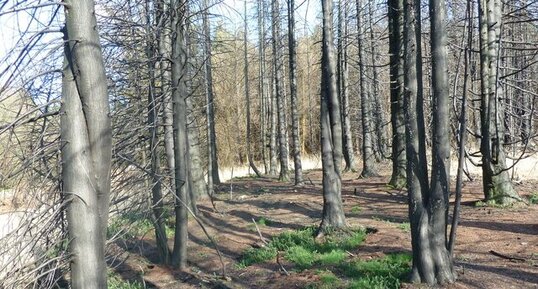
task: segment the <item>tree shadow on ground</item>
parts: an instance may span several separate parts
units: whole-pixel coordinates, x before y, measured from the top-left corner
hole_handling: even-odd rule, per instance
[[[519,234],[538,235],[538,224],[518,224],[497,222],[489,221],[490,222],[485,221],[467,220],[462,220],[460,223],[461,225],[466,226],[484,229],[495,231],[500,231],[500,230]]]

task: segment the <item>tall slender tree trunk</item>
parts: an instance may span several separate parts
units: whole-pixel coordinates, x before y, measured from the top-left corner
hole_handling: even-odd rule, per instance
[[[359,79],[361,106],[362,141],[363,169],[360,176],[364,178],[378,175],[377,174],[375,164],[376,161],[374,151],[374,141],[373,134],[374,132],[371,127],[372,114],[371,113],[372,102],[371,91],[367,88],[368,86],[366,82],[366,59],[364,55],[365,51],[364,42],[364,31],[362,22],[362,18],[364,17],[361,0],[357,0],[356,2],[358,37],[357,35],[359,60]]]
[[[383,98],[379,88],[378,56],[377,46],[374,29],[374,20],[373,2],[368,0],[368,21],[370,40],[370,51],[372,71],[372,103],[373,107],[371,111],[373,115],[372,120],[375,133],[375,137],[373,142],[374,146],[374,153],[379,161],[380,160],[386,157],[387,144],[386,142],[385,115],[382,104]]]
[[[288,31],[289,53],[290,81],[291,103],[292,136],[292,153],[294,160],[294,165],[295,185],[302,185],[303,183],[301,156],[301,151],[299,129],[298,103],[297,88],[297,56],[296,51],[295,28],[295,4],[294,0],[288,0]]]
[[[389,183],[392,187],[401,188],[405,187],[406,181],[406,164],[405,133],[405,128],[403,104],[404,98],[404,82],[403,39],[403,29],[404,25],[403,16],[404,0],[389,0],[388,5],[389,31],[390,76],[390,88],[392,139],[392,174]]]
[[[188,54],[186,40],[186,0],[174,0],[171,10],[172,14],[172,54],[171,58],[172,62],[172,88],[173,110],[174,143],[175,165],[175,216],[176,224],[174,242],[174,246],[171,259],[172,264],[181,270],[186,267],[187,255],[187,244],[188,236],[187,225],[189,180],[188,179],[188,166],[189,156],[187,122],[187,109],[186,100],[188,93],[186,82],[187,77],[187,56]]]
[[[256,166],[253,159],[251,147],[251,115],[250,111],[251,107],[249,85],[249,75],[248,52],[248,45],[247,12],[247,4],[245,0],[244,5],[244,66],[245,88],[245,95],[247,108],[246,117],[246,125],[247,155],[249,165],[253,170],[258,177],[261,177],[261,173]]]
[[[337,56],[338,60],[337,70],[338,82],[338,92],[341,103],[341,113],[343,132],[343,137],[342,141],[343,145],[343,155],[345,162],[345,166],[344,171],[356,171],[353,144],[351,128],[350,111],[348,88],[348,77],[349,73],[348,66],[348,48],[348,27],[347,20],[348,14],[347,1],[341,0],[338,7],[338,52]]]
[[[162,182],[160,168],[160,157],[158,145],[159,144],[158,123],[158,114],[156,82],[155,70],[156,70],[155,44],[159,45],[154,36],[150,14],[149,3],[146,3],[146,17],[147,21],[146,25],[147,43],[148,75],[149,79],[148,96],[148,117],[147,121],[149,129],[149,151],[151,162],[150,168],[151,176],[152,205],[153,217],[157,248],[159,255],[160,262],[166,264],[169,262],[170,253],[167,243],[167,238],[165,224],[164,206],[163,205]],[[158,1],[154,10],[158,13],[155,18],[157,23],[162,19],[162,7]]]
[[[481,85],[481,144],[480,148],[482,155],[483,187],[485,199],[500,204],[510,204],[521,199],[513,187],[506,166],[506,159],[504,151],[504,126],[503,119],[504,113],[501,101],[503,90],[498,78],[499,55],[502,17],[501,0],[480,0],[479,4],[480,50]]]
[[[207,106],[206,111],[208,135],[208,177],[212,179],[208,181],[209,191],[213,193],[213,185],[221,184],[220,183],[217,148],[217,143],[215,127],[214,104],[214,98],[212,70],[212,48],[209,15],[209,5],[208,0],[204,0],[204,5],[205,9],[203,13],[203,25],[205,41],[204,42],[204,54],[206,58],[205,61],[204,72],[206,83],[206,96]]]
[[[272,36],[273,60],[274,72],[275,94],[274,99],[277,101],[275,106],[278,118],[278,134],[279,156],[280,169],[279,178],[280,181],[289,181],[288,162],[288,158],[287,137],[286,130],[285,109],[284,105],[285,101],[283,77],[283,61],[282,46],[280,27],[280,6],[278,0],[272,0]]]
[[[64,31],[64,52],[65,56],[62,83],[61,137],[62,143],[62,175],[63,193],[68,201],[67,212],[68,229],[70,238],[69,249],[72,257],[71,264],[71,287],[75,289],[90,288],[107,288],[107,267],[105,261],[105,248],[110,196],[110,184],[112,139],[106,76],[95,16],[95,6],[93,0],[67,1],[65,3],[66,25]]]
[[[268,89],[266,72],[265,47],[265,6],[263,0],[258,0],[258,28],[259,46],[258,50],[259,54],[259,84],[260,106],[260,122],[261,130],[260,134],[263,164],[264,164],[264,170],[266,174],[270,173],[269,165],[267,161],[268,149],[270,141],[268,139],[269,132],[267,130],[267,114],[269,110],[267,107],[267,103],[269,102],[267,94]]]
[[[321,145],[323,176],[322,182],[323,186],[323,198],[324,202],[322,219],[319,232],[321,234],[326,230],[330,228],[338,228],[345,227],[346,223],[343,208],[341,194],[341,174],[342,150],[341,119],[339,113],[339,105],[336,85],[336,65],[334,55],[332,23],[333,23],[332,0],[322,0],[323,22],[322,51],[321,66],[322,64],[321,89],[320,119],[321,131]]]

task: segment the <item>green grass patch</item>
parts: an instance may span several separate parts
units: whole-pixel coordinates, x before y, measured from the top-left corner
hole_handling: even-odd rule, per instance
[[[362,209],[358,206],[354,206],[351,208],[351,212],[356,214],[361,212]]]
[[[261,263],[276,258],[277,254],[277,250],[271,246],[260,248],[250,248],[245,251],[241,260],[238,264],[238,268],[243,268],[257,263]]]
[[[109,271],[108,278],[108,289],[145,289],[144,285],[137,281],[131,281],[125,280],[120,276],[116,273],[112,272]]]
[[[124,215],[116,216],[110,220],[107,229],[107,237],[110,238],[116,235],[118,235],[124,238],[134,238],[142,236],[146,234],[150,231],[154,229],[153,223],[147,215],[134,213],[129,213]],[[169,235],[168,225],[166,231]]]
[[[256,225],[259,227],[271,226],[274,222],[272,220],[262,217],[257,220],[255,220],[256,224],[251,223],[247,225],[247,229],[250,231],[256,232]]]
[[[399,223],[397,226],[397,227],[405,232],[407,232],[407,233],[411,231],[410,223],[408,222],[402,222],[404,223]]]
[[[365,261],[361,260],[345,264],[341,266],[344,275],[353,279],[349,288],[356,289],[370,289],[399,288],[401,281],[406,278],[410,271],[411,257],[408,253],[397,253],[395,254],[390,254],[383,258],[375,260]]]
[[[329,270],[320,270],[316,273],[319,277],[319,281],[314,283],[308,284],[305,289],[326,289],[345,288],[344,281],[337,276],[332,272]]]
[[[313,236],[316,230],[316,227],[307,227],[299,230],[284,232],[274,237],[270,242],[267,247],[255,249],[251,248],[246,251],[238,265],[240,267],[249,266],[253,264],[267,261],[275,258],[278,251],[282,252],[285,259],[292,263],[300,270],[307,269],[315,265],[331,265],[341,263],[345,259],[346,255],[345,251],[355,250],[365,239],[366,233],[365,229],[347,230],[337,230],[329,233],[320,241],[316,241]]]

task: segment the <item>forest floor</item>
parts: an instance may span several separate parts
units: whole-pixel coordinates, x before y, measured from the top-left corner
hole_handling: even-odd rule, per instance
[[[252,220],[270,220],[258,226],[262,236],[268,239],[282,232],[319,224],[322,210],[321,170],[313,170],[305,174],[306,186],[298,187],[269,178],[244,178],[234,179],[221,185],[215,201],[216,213],[208,201],[199,203],[199,213],[208,232],[213,237],[222,253],[228,278],[221,278],[222,265],[211,243],[194,219],[189,218],[189,265],[186,271],[180,272],[170,267],[153,264],[156,252],[152,233],[139,240],[116,244],[126,259],[114,269],[125,280],[137,279],[148,288],[261,288],[283,289],[288,288],[310,288],[320,280],[319,269],[295,270],[292,264],[280,257],[280,262],[290,275],[285,274],[275,260],[245,267],[238,264],[245,250],[261,244],[260,236]],[[481,184],[478,177],[464,183],[462,211],[455,252],[455,268],[458,274],[458,282],[441,288],[538,288],[538,205],[504,208],[476,205],[482,198]],[[348,258],[370,260],[396,252],[410,252],[410,238],[406,192],[392,189],[386,186],[388,176],[363,179],[357,179],[357,174],[344,174],[342,190],[344,206],[348,225],[375,228],[375,232],[368,234],[363,244],[348,253]],[[538,192],[538,181],[523,181],[515,187],[523,197]],[[427,288],[403,283],[402,288]],[[326,288],[338,288],[330,285]]]

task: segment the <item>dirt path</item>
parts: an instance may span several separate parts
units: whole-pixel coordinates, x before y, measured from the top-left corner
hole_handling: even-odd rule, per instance
[[[216,203],[219,213],[213,211],[208,203],[200,203],[200,212],[210,233],[216,240],[223,255],[229,280],[214,278],[220,274],[221,266],[214,250],[198,225],[190,221],[189,271],[180,273],[167,267],[151,265],[148,261],[156,254],[152,241],[143,241],[125,245],[129,252],[127,261],[117,269],[124,278],[141,278],[149,288],[302,288],[318,279],[314,271],[292,272],[288,277],[280,271],[275,261],[239,269],[236,265],[243,251],[248,248],[260,244],[260,239],[251,219],[267,219],[266,225],[260,227],[261,234],[266,238],[283,231],[318,224],[322,215],[321,171],[313,171],[306,174],[307,179],[312,180],[305,187],[299,188],[267,178],[256,179],[248,178],[233,181],[231,197],[229,183],[222,186]],[[538,288],[538,206],[506,209],[474,206],[474,202],[481,199],[480,183],[468,182],[465,186],[461,221],[456,248],[456,268],[459,275],[458,282],[445,288]],[[357,258],[372,259],[390,252],[410,251],[410,235],[407,220],[406,192],[393,190],[385,186],[388,176],[357,181],[355,174],[347,174],[343,180],[343,197],[347,220],[350,225],[372,227],[377,229],[377,233],[369,234],[364,244],[349,254]],[[538,182],[530,182],[517,186],[521,194],[528,194],[538,189]],[[291,270],[291,265],[283,261],[283,266]],[[406,283],[405,288],[415,288]]]

